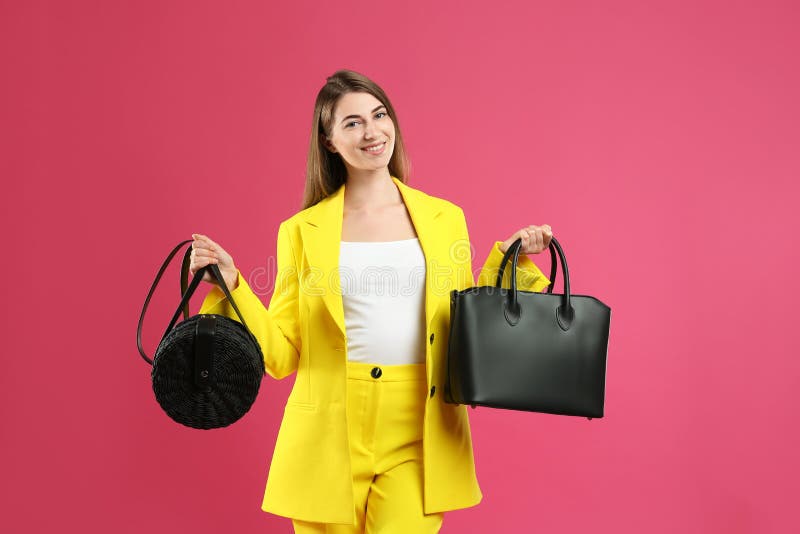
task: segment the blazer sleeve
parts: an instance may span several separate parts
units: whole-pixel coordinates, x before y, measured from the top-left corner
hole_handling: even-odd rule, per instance
[[[277,275],[268,309],[253,291],[241,273],[237,270],[238,286],[230,293],[259,344],[264,358],[265,369],[274,379],[282,379],[297,370],[301,345],[299,307],[299,281],[291,239],[282,222],[278,230],[277,245]],[[238,316],[223,292],[217,285],[213,286],[202,303],[199,313],[218,314],[239,321]]]
[[[546,288],[551,282],[531,259],[525,254],[519,254],[516,273],[518,290],[533,292],[539,292]],[[477,284],[475,283],[471,265],[469,267],[469,271],[463,279],[468,285],[459,289],[476,286],[494,286],[504,254],[501,250],[502,241],[495,241],[479,273]],[[458,207],[459,234],[467,245],[469,242],[469,235],[465,216],[462,209]],[[509,288],[511,284],[511,261],[510,259],[503,274],[502,287]]]

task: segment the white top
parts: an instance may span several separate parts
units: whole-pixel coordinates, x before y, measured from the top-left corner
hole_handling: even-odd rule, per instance
[[[353,361],[390,365],[425,362],[425,286],[426,268],[424,255],[417,238],[396,241],[370,242],[355,242],[341,241],[339,266],[347,343],[347,359]]]

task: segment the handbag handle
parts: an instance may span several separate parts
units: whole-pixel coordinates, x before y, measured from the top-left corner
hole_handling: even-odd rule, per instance
[[[551,282],[546,289],[546,293],[551,293],[555,284],[557,276],[557,269],[556,256],[553,251],[552,243],[548,249],[550,253],[551,261],[551,266],[549,279]],[[508,253],[511,247],[509,247],[501,262],[496,281],[496,287],[501,287],[505,266],[510,256]],[[513,246],[518,240],[521,247],[521,238],[519,238],[510,246]]]
[[[563,250],[555,237],[552,237],[548,247],[551,255],[551,282],[546,291],[551,294],[555,280],[556,272],[556,252],[559,257],[564,277],[564,293],[562,297],[562,303],[556,310],[557,321],[562,330],[568,331],[574,319],[574,309],[571,304],[571,294],[568,267]],[[495,287],[501,288],[503,273],[508,260],[512,256],[511,285],[504,307],[504,313],[509,324],[513,326],[518,323],[521,310],[518,300],[516,274],[519,253],[521,248],[522,239],[518,237],[507,250],[501,263]]]
[[[213,276],[231,304],[240,320],[249,333],[253,336],[236,304],[231,295],[217,264],[211,263],[196,272],[190,284],[187,285],[189,269],[189,261],[192,247],[189,247],[185,252],[181,268],[181,283],[182,299],[162,338],[170,332],[183,311],[184,321],[189,315],[188,303],[192,295],[200,283],[205,272],[209,267]],[[137,328],[137,347],[141,356],[148,364],[153,365],[153,360],[146,355],[143,349],[141,335],[143,322],[147,307],[156,287],[173,256],[185,245],[194,241],[192,240],[183,240],[169,254],[162,265],[152,285],[144,303]]]

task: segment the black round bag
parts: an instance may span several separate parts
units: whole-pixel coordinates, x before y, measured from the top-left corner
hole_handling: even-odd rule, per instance
[[[144,315],[151,297],[164,271],[176,253],[191,240],[185,240],[175,247],[162,265],[144,303],[137,330],[137,344],[139,352],[146,362],[152,365],[152,385],[157,401],[170,418],[186,426],[199,429],[210,429],[224,427],[236,422],[249,410],[256,398],[265,372],[262,352],[258,342],[247,326],[226,285],[217,265],[211,264],[197,271],[187,289],[191,245],[185,252],[181,270],[181,301],[158,346],[153,359],[148,358],[142,347],[141,334]],[[216,314],[199,314],[189,317],[188,303],[207,269],[213,274],[241,322]],[[174,326],[182,310],[185,319]]]

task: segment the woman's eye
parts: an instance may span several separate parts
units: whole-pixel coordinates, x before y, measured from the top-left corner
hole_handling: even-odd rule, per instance
[[[345,124],[345,128],[349,128],[353,125],[358,124],[358,121],[351,121]],[[375,116],[375,118],[383,118],[383,116],[387,116],[387,112],[378,112]]]

